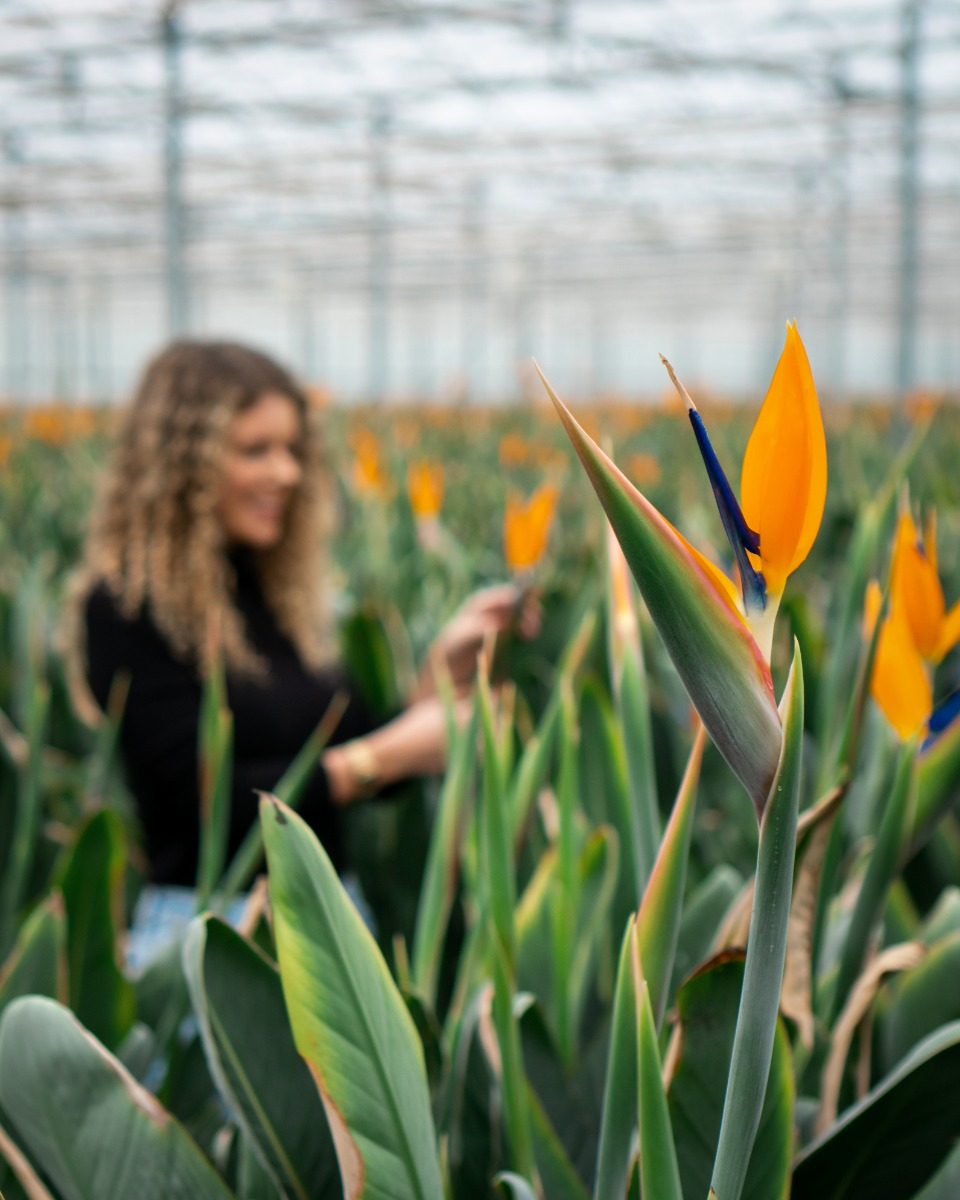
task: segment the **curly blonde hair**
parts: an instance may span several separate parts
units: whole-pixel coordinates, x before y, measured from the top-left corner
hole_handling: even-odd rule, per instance
[[[76,625],[84,600],[93,588],[104,584],[125,616],[132,619],[145,608],[177,657],[204,670],[213,652],[220,652],[227,670],[239,676],[263,676],[266,666],[250,644],[235,602],[235,577],[218,512],[222,460],[231,420],[267,393],[279,393],[295,403],[302,422],[302,477],[290,500],[281,541],[272,549],[252,552],[267,603],[307,666],[320,666],[328,657],[329,633],[321,588],[326,558],[325,492],[327,476],[306,396],[285,370],[262,353],[232,342],[183,340],[172,343],[149,363],[123,419],[109,469],[93,512],[85,554],[73,590]]]

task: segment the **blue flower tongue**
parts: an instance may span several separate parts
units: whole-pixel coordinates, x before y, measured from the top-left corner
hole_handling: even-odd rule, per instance
[[[722,523],[735,557],[740,575],[745,607],[747,611],[766,608],[767,599],[766,584],[762,573],[756,570],[749,561],[746,553],[760,554],[760,536],[747,525],[741,509],[710,441],[701,416],[695,407],[691,407],[688,413],[715,498]]]
[[[928,733],[921,747],[921,752],[934,743],[939,735],[960,715],[960,689],[956,689],[945,701],[935,708],[928,722]]]
[[[766,584],[762,572],[756,570],[748,560],[747,551],[756,555],[760,552],[760,536],[748,526],[735,495],[711,444],[701,416],[690,396],[680,382],[667,359],[661,354],[661,359],[671,379],[687,406],[688,414],[711,485],[723,526],[738,566],[746,612],[766,609],[767,600]]]

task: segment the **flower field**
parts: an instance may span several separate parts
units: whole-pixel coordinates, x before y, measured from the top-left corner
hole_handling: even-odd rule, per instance
[[[816,437],[807,462],[797,449],[809,431],[791,423],[780,451],[782,408],[760,409],[761,384],[750,403],[693,396],[713,453],[706,474],[682,399],[673,392],[655,407],[610,400],[552,405],[546,392],[520,407],[339,409],[318,396],[336,528],[330,547],[342,654],[382,713],[398,706],[433,635],[473,587],[510,577],[541,595],[543,628],[531,642],[507,635],[485,657],[466,728],[451,727],[447,776],[406,788],[393,804],[360,804],[348,811],[348,845],[377,922],[371,938],[296,808],[297,788],[320,747],[310,744],[260,811],[270,890],[259,884],[260,840],[203,889],[209,903],[180,944],[136,975],[124,962],[125,923],[144,878],[135,820],[116,757],[116,721],[88,727],[71,704],[63,650],[65,597],[108,442],[113,413],[60,406],[0,414],[0,1188],[5,1200],[346,1197],[682,1198],[953,1200],[960,1183],[960,716],[952,697],[960,683],[960,415],[951,401],[824,407],[826,499],[819,519]],[[214,719],[200,733],[213,779],[223,763]],[[241,891],[248,897],[239,931],[218,916]],[[794,392],[776,377],[770,397],[793,415]],[[778,513],[753,542],[757,505]],[[728,520],[745,540],[731,553]],[[207,712],[223,702],[210,685]]]

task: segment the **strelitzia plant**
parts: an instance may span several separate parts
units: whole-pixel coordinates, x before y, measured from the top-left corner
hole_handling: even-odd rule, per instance
[[[827,468],[824,432],[809,362],[795,325],[790,324],[783,352],[746,450],[739,504],[708,438],[702,418],[669,364],[665,364],[685,402],[738,569],[739,588],[692,545],[632,484],[577,423],[540,371],[540,376],[613,527],[654,622],[705,727],[752,798],[760,829],[756,881],[741,1000],[710,1193],[722,1200],[737,1200],[742,1190],[759,1121],[771,1059],[783,973],[799,799],[803,700],[802,668],[797,647],[779,711],[770,669],[774,620],[788,575],[806,558],[819,528],[826,492]]]
[[[639,492],[578,424],[541,373],[541,378],[617,535],[654,623],[711,737],[748,792],[760,819],[779,760],[783,736],[770,671],[773,626],[788,575],[806,559],[821,521],[826,493],[827,467],[823,425],[808,359],[795,325],[790,324],[784,349],[745,452],[739,503],[712,447],[702,418],[668,363],[668,369],[684,399],[738,569],[739,586],[697,549]]]
[[[890,578],[890,605],[880,629],[871,686],[873,696],[900,737],[904,739],[931,725],[934,733],[943,726],[943,717],[951,714],[950,700],[943,714],[934,714],[933,669],[960,639],[960,600],[947,611],[937,566],[935,513],[930,510],[921,537],[905,500],[897,524]],[[872,580],[866,598],[866,625],[871,629],[879,614],[882,599],[878,582]]]

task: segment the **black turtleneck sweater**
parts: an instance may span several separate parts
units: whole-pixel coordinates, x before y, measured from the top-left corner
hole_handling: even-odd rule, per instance
[[[85,610],[88,685],[100,706],[105,709],[115,674],[128,671],[131,681],[121,727],[121,746],[128,782],[135,799],[144,832],[152,879],[156,882],[191,885],[195,882],[199,842],[198,728],[202,687],[195,668],[177,659],[146,610],[132,621],[124,617],[103,585],[90,594]],[[351,699],[331,741],[342,742],[369,732],[377,724],[340,667],[309,671],[266,604],[253,565],[241,558],[233,560],[237,575],[236,604],[244,619],[251,644],[268,663],[268,677],[262,681],[227,679],[227,700],[234,717],[234,752],[228,861],[259,814],[256,791],[273,789],[323,715],[336,692],[344,690]],[[336,807],[331,803],[325,772],[318,764],[297,806],[321,839],[336,866],[342,866],[341,834]]]

